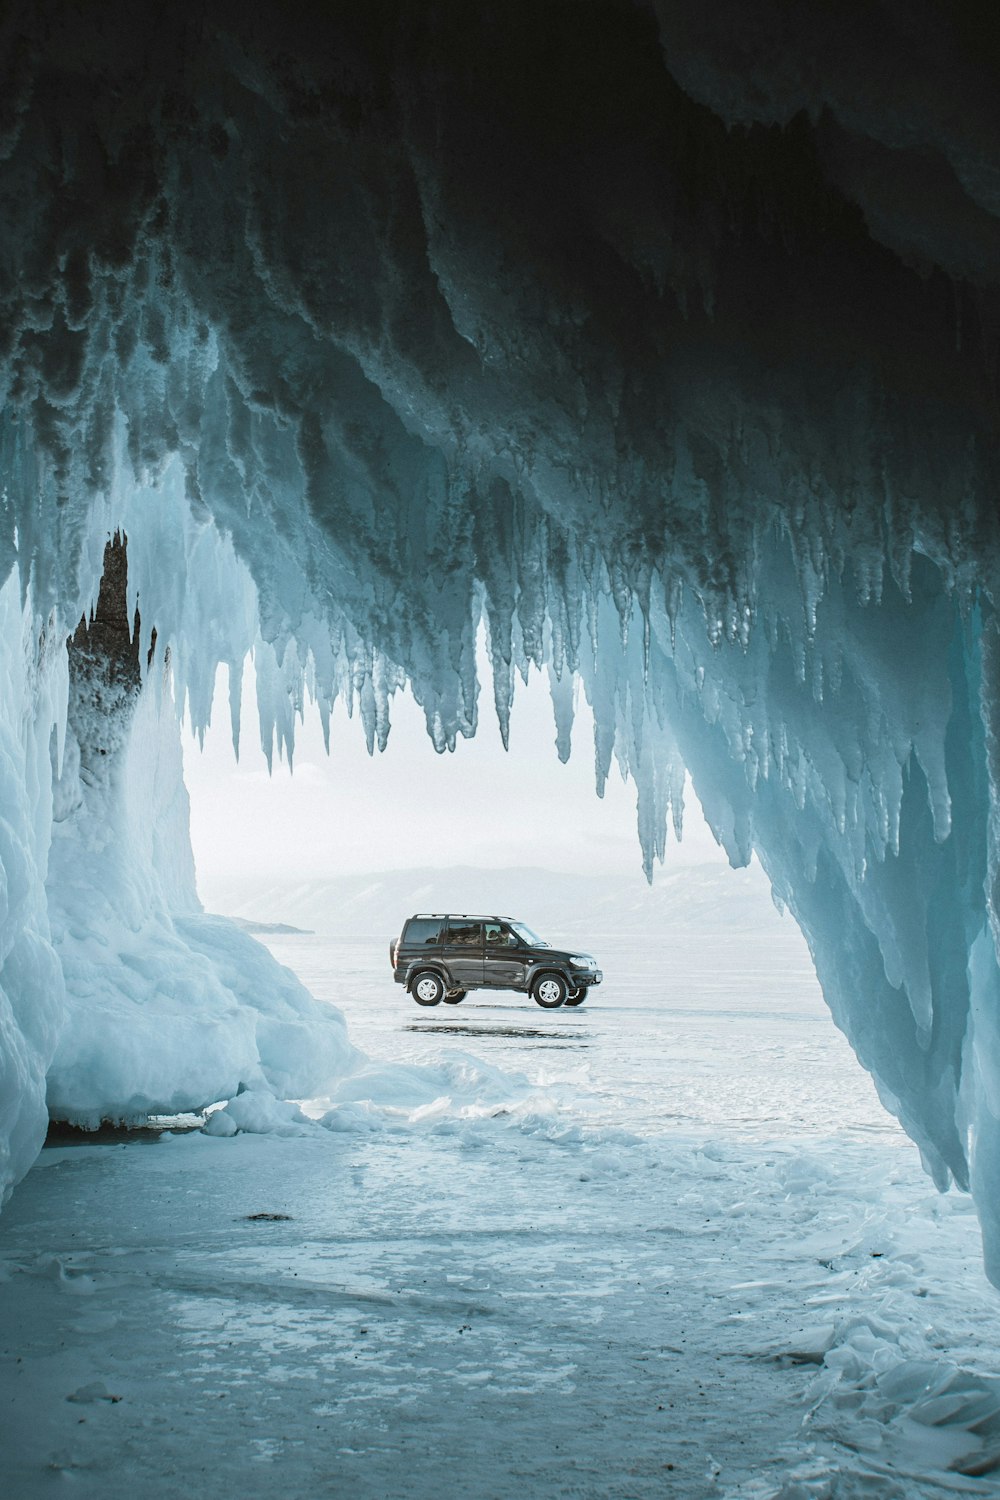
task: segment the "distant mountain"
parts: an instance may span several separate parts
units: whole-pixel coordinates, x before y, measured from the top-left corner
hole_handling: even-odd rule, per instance
[[[238,917],[229,918],[242,930],[252,935],[265,936],[304,935],[313,935],[313,930],[293,926],[286,923],[260,921]]]
[[[657,872],[652,888],[634,877],[558,872],[535,868],[479,869],[468,867],[411,869],[277,884],[235,894],[222,908],[251,923],[290,924],[329,936],[387,938],[397,934],[405,917],[418,912],[458,912],[508,915],[522,919],[550,941],[572,940],[575,944],[603,934],[644,935],[669,931],[672,943],[701,943],[738,937],[743,944],[792,942],[804,954],[804,944],[792,919],[780,916],[772,903],[768,881],[758,866],[736,872],[721,863],[673,867]]]

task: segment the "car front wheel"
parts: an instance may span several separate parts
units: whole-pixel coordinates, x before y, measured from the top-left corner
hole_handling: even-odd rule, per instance
[[[566,999],[565,1004],[572,1007],[578,1006],[582,1004],[586,998],[587,994],[587,990],[586,986],[582,986],[569,992]]]
[[[460,988],[456,988],[447,991],[444,996],[445,1003],[454,1005],[460,1003],[466,997],[467,991]]]
[[[427,971],[419,974],[415,977],[411,986],[411,991],[416,1002],[423,1006],[436,1006],[445,995],[445,987],[440,977],[435,973]]]
[[[556,1008],[563,1005],[567,997],[568,987],[560,975],[551,973],[540,976],[535,982],[532,993],[537,1004],[544,1008]]]

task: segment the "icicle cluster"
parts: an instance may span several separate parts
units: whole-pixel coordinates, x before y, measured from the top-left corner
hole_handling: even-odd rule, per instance
[[[0,282],[0,571],[26,624],[2,646],[11,770],[4,815],[22,819],[33,916],[0,927],[47,943],[41,881],[52,828],[36,744],[65,727],[61,643],[95,602],[108,536],[128,535],[130,615],[138,609],[146,702],[159,693],[167,653],[179,705],[205,726],[218,662],[229,665],[236,745],[241,664],[254,649],[264,748],[292,757],[296,716],[311,696],[326,720],[338,696],[359,713],[370,748],[386,745],[393,692],[409,682],[440,750],[477,728],[476,632],[486,621],[496,713],[506,736],[518,673],[549,672],[559,755],[570,754],[574,678],[594,708],[597,790],[615,763],[635,781],[646,872],[681,825],[684,766],[734,864],[756,851],[808,936],[833,1013],[940,1181],[970,1182],[983,1216],[991,1274],[1000,1281],[1000,769],[996,623],[1000,534],[994,389],[997,166],[987,147],[994,96],[973,85],[965,51],[918,3],[895,42],[928,87],[884,103],[875,42],[855,68],[845,33],[773,13],[777,50],[747,62],[745,26],[729,7],[597,5],[586,35],[549,6],[499,33],[488,7],[379,6],[239,15],[219,1],[145,25],[132,12],[109,48],[70,6],[14,7],[5,28],[0,227],[7,277]],[[86,942],[84,909],[75,907],[78,931],[59,918],[73,1022],[62,1049],[87,1040],[87,974],[65,944]],[[36,1130],[38,1080],[53,1062],[52,1022],[15,1080]],[[71,1089],[99,1060],[56,1069],[59,1108],[88,1114]],[[64,913],[75,855],[66,843],[49,903]],[[167,1077],[133,1095],[175,1097]],[[930,169],[924,200],[913,190],[918,166]],[[184,908],[181,878],[163,911]],[[47,687],[29,713],[29,683]]]

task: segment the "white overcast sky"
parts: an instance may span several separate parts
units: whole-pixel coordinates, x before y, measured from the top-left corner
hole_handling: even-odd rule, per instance
[[[422,713],[407,694],[395,697],[388,750],[369,758],[360,722],[339,708],[332,724],[330,756],[324,750],[318,711],[311,705],[297,731],[294,774],[277,761],[270,777],[260,748],[251,672],[245,677],[240,761],[236,764],[231,743],[225,673],[220,672],[212,723],[202,752],[188,729],[184,731],[185,777],[190,792],[192,836],[202,899],[212,905],[237,886],[433,865],[493,867],[529,865],[568,871],[614,873],[644,883],[635,826],[635,790],[613,770],[603,800],[595,795],[592,719],[581,693],[569,764],[561,765],[555,750],[552,712],[544,677],[534,673],[527,687],[519,682],[512,716],[510,752],[503,751],[487,680],[480,695],[480,727],[474,740],[461,741],[453,754],[438,755],[427,736]],[[689,789],[683,845],[670,844],[667,862],[685,864],[724,859]]]

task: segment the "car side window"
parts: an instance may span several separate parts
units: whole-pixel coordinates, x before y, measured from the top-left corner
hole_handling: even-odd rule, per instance
[[[510,947],[516,945],[516,939],[512,931],[504,925],[499,923],[485,923],[485,943],[488,948],[497,948]]]
[[[460,920],[449,921],[447,941],[451,946],[470,948],[478,948],[482,946],[483,938],[483,924],[476,922],[464,922]]]
[[[404,940],[406,944],[433,945],[440,941],[445,920],[441,917],[413,918],[407,925]]]

